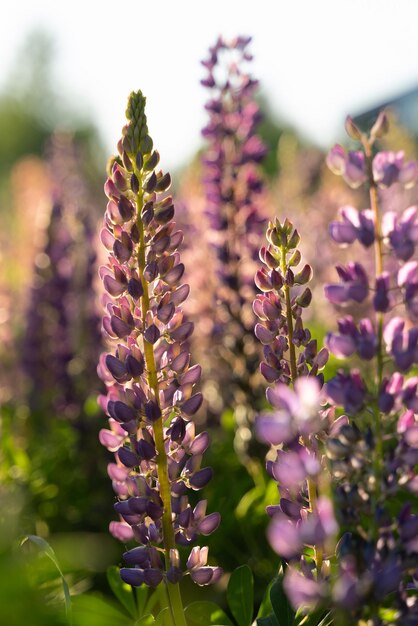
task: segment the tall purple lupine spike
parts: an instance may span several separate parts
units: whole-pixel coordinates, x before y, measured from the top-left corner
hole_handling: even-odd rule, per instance
[[[27,313],[27,322],[22,348],[22,366],[30,382],[29,401],[31,408],[37,415],[38,423],[42,423],[44,411],[52,409],[57,415],[70,418],[78,425],[84,424],[83,407],[89,394],[97,390],[96,378],[90,374],[99,356],[101,347],[99,317],[91,298],[96,257],[92,243],[94,229],[91,213],[91,194],[81,172],[80,158],[73,138],[69,134],[58,133],[52,137],[48,149],[48,160],[53,184],[51,213],[46,235],[46,245],[37,257]]]
[[[259,360],[259,347],[253,336],[253,318],[251,306],[255,293],[253,278],[255,261],[258,254],[258,242],[263,233],[266,219],[261,208],[263,181],[259,167],[267,149],[257,134],[257,127],[261,118],[260,109],[254,98],[257,82],[246,69],[252,58],[248,50],[251,38],[239,37],[229,41],[220,36],[215,45],[210,48],[208,57],[202,63],[207,73],[201,83],[210,91],[210,97],[205,106],[209,119],[202,132],[207,144],[203,159],[206,212],[209,222],[209,234],[217,259],[216,272],[218,281],[214,298],[214,324],[211,349],[218,356],[213,375],[225,406],[235,406],[237,420],[236,449],[246,460],[247,454],[248,438],[241,436],[241,431],[246,433],[253,414],[248,402],[249,393],[256,396],[257,367]],[[260,396],[257,403],[263,402]]]
[[[107,396],[100,399],[109,419],[110,429],[100,431],[100,442],[116,455],[108,469],[118,500],[114,507],[121,521],[111,523],[110,531],[124,542],[133,538],[141,545],[124,553],[126,564],[135,566],[121,569],[121,579],[135,586],[144,583],[153,587],[164,581],[167,585],[171,608],[179,625],[185,624],[178,584],[185,571],[180,562],[177,545],[190,546],[199,534],[208,535],[218,526],[220,519],[217,513],[206,515],[206,503],[202,500],[192,509],[187,496],[188,489],[199,490],[211,479],[211,468],[202,468],[202,456],[208,445],[207,434],[196,435],[192,419],[202,403],[202,394],[194,389],[200,378],[201,367],[191,364],[187,343],[193,331],[193,323],[184,319],[181,306],[188,296],[189,286],[181,282],[184,269],[178,250],[184,235],[175,228],[173,199],[165,193],[170,185],[170,175],[156,169],[159,156],[148,133],[144,95],[139,91],[130,94],[126,112],[127,122],[118,145],[119,155],[113,159],[105,189],[108,198],[102,240],[109,253],[108,263],[100,271],[106,291],[103,327],[106,336],[115,346],[100,361],[99,372],[107,386]],[[186,571],[197,584],[208,584],[220,579],[221,568],[207,566],[207,548],[193,548],[186,565]]]
[[[329,153],[328,164],[335,173],[342,174],[351,187],[367,183],[370,197],[370,209],[358,211],[351,207],[340,210],[342,220],[331,223],[330,234],[337,243],[347,245],[357,239],[366,250],[373,246],[375,267],[371,277],[360,262],[349,263],[346,268],[336,267],[341,282],[326,286],[326,294],[331,303],[342,305],[363,302],[369,305],[371,316],[358,321],[351,315],[338,319],[338,331],[327,334],[327,345],[337,358],[344,359],[355,355],[368,364],[361,369],[341,370],[323,388],[331,405],[344,408],[349,417],[340,418],[326,444],[331,473],[335,481],[335,496],[338,521],[346,531],[339,541],[338,560],[328,591],[329,601],[341,618],[356,624],[360,619],[386,624],[381,610],[397,607],[390,624],[416,624],[418,611],[415,593],[408,593],[414,586],[418,559],[415,547],[418,526],[416,465],[418,461],[416,439],[417,426],[414,414],[418,410],[417,379],[406,374],[418,361],[418,331],[410,323],[414,318],[414,299],[418,282],[415,261],[410,261],[415,251],[418,228],[415,206],[406,210],[402,216],[392,211],[382,215],[379,191],[396,184],[411,187],[418,179],[418,165],[413,161],[405,163],[403,152],[374,152],[374,142],[388,130],[386,115],[381,113],[370,134],[364,134],[349,117],[346,126],[351,137],[361,144],[361,151],[347,154],[338,146]],[[393,314],[403,302],[409,321]],[[289,587],[290,597],[297,598]]]
[[[248,316],[241,309],[248,304],[253,293],[252,264],[258,253],[258,240],[264,229],[265,219],[260,208],[260,197],[263,187],[263,180],[257,167],[266,153],[266,148],[256,133],[257,126],[261,118],[260,110],[254,99],[254,93],[257,83],[245,70],[245,63],[251,59],[247,50],[250,39],[241,37],[229,42],[220,37],[215,46],[210,49],[210,58],[202,62],[208,72],[208,76],[200,82],[211,90],[211,98],[206,105],[210,120],[202,132],[208,143],[203,159],[205,173],[206,207],[210,225],[213,230],[213,244],[218,260],[217,272],[221,283],[216,299],[227,308],[230,316],[245,329]]]
[[[325,348],[317,352],[317,343],[303,326],[302,312],[311,302],[311,292],[307,284],[312,276],[312,269],[306,264],[300,267],[301,257],[298,247],[300,240],[299,234],[288,219],[281,224],[277,218],[274,223],[270,222],[267,231],[268,245],[261,248],[260,257],[264,266],[256,273],[255,282],[262,293],[254,299],[253,310],[259,320],[255,328],[255,334],[264,347],[264,360],[259,368],[267,382],[275,384],[267,389],[267,398],[274,411],[256,416],[256,431],[258,439],[270,445],[276,453],[276,459],[267,461],[267,471],[277,483],[281,502],[266,509],[272,520],[268,530],[268,539],[273,549],[292,566],[299,562],[301,567],[315,573],[315,582],[311,580],[317,594],[322,587],[327,568],[324,555],[328,555],[332,549],[337,528],[329,493],[325,490],[321,464],[321,443],[332,425],[333,412],[320,411],[320,391],[323,381],[321,370],[327,362],[328,352]],[[285,583],[296,574],[296,569],[286,568]],[[310,546],[314,547],[313,560],[309,555]]]

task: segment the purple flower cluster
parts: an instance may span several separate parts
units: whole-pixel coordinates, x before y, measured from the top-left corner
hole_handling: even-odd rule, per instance
[[[386,151],[377,153],[372,162],[373,177],[376,184],[382,188],[386,188],[397,182],[401,184],[406,188],[414,187],[418,179],[418,164],[414,161],[404,162],[404,151],[395,152]],[[346,152],[342,146],[337,144],[329,153],[327,157],[327,163],[332,172],[343,177],[346,182],[350,187],[355,188],[359,187],[368,181],[368,176],[366,161],[364,152],[360,151],[350,151]]]
[[[267,463],[268,474],[277,482],[280,498],[279,504],[268,507],[267,511],[273,518],[268,530],[268,539],[275,552],[285,559],[288,565],[285,571],[284,586],[293,605],[297,608],[306,607],[310,608],[319,603],[327,589],[326,580],[329,570],[329,560],[335,549],[335,540],[338,530],[332,502],[324,486],[323,471],[321,460],[322,441],[332,426],[333,413],[321,409],[320,384],[316,378],[302,376],[296,380],[293,390],[281,382],[267,391],[267,398],[274,409],[273,413],[261,414],[256,420],[256,429],[258,438],[276,448],[276,459]],[[308,587],[311,591],[309,600],[304,596]],[[310,553],[314,547],[314,558]]]
[[[79,150],[72,136],[64,133],[58,133],[52,137],[48,147],[48,162],[53,183],[49,223],[45,235],[45,247],[36,257],[33,282],[28,305],[26,325],[21,352],[22,366],[30,382],[29,404],[39,424],[43,424],[44,417],[51,408],[56,415],[68,418],[79,425],[84,420],[83,407],[88,396],[93,391],[97,391],[97,379],[93,373],[101,348],[99,315],[91,299],[96,268],[96,257],[93,242],[94,227],[91,212],[91,193],[82,172]]]
[[[246,70],[245,66],[252,58],[248,50],[250,38],[240,37],[228,42],[221,37],[209,51],[209,56],[202,63],[208,73],[201,83],[210,90],[210,98],[205,107],[210,118],[202,132],[208,144],[203,157],[206,212],[210,227],[209,235],[218,261],[216,269],[218,285],[215,297],[217,304],[217,319],[215,324],[214,341],[220,344],[219,351],[227,365],[232,385],[222,385],[227,405],[235,401],[234,394],[235,387],[241,388],[246,396],[251,387],[250,378],[256,369],[258,358],[254,346],[250,348],[247,334],[252,328],[251,302],[254,296],[253,274],[259,239],[263,232],[265,221],[260,206],[263,183],[258,167],[266,153],[266,148],[256,132],[261,116],[259,108],[254,98],[257,83]],[[240,376],[234,376],[234,363],[238,358],[244,362],[239,366]]]
[[[201,500],[193,508],[188,501],[187,489],[199,490],[207,484],[212,474],[211,468],[202,466],[202,457],[209,444],[207,432],[196,435],[193,417],[202,404],[202,393],[194,391],[202,373],[199,365],[192,365],[187,343],[193,331],[193,324],[184,318],[181,306],[188,296],[189,286],[181,282],[184,270],[178,250],[184,236],[173,223],[174,209],[172,198],[165,193],[171,184],[170,175],[156,169],[160,158],[148,133],[142,92],[130,94],[126,114],[128,120],[118,145],[119,155],[114,158],[104,189],[108,198],[102,240],[109,253],[108,263],[100,271],[106,291],[103,327],[105,335],[114,346],[111,352],[102,356],[98,372],[107,385],[107,395],[99,400],[109,418],[110,429],[100,431],[100,442],[115,454],[115,461],[107,467],[118,500],[114,506],[121,519],[110,524],[110,532],[124,542],[134,538],[140,545],[125,552],[124,559],[128,567],[121,569],[121,579],[135,586],[143,583],[156,587],[163,579],[175,585],[184,574],[177,546],[190,546],[199,534],[208,535],[216,529],[221,518],[218,513],[206,514],[206,500]],[[200,586],[214,582],[221,576],[221,569],[207,565],[207,548],[194,547],[187,561],[186,570]]]
[[[210,226],[218,233],[214,243],[219,262],[218,267],[219,277],[228,293],[225,298],[236,298],[236,293],[242,296],[241,289],[250,280],[243,264],[256,255],[258,239],[264,228],[264,219],[260,212],[258,198],[263,188],[263,182],[257,167],[266,154],[266,148],[255,132],[261,117],[260,109],[253,98],[257,83],[244,69],[244,64],[252,59],[247,49],[250,38],[239,37],[229,43],[221,37],[209,51],[209,57],[201,62],[207,70],[207,77],[200,82],[211,91],[211,99],[204,105],[209,115],[209,121],[202,133],[208,143],[203,159],[205,174],[204,181]]]
[[[265,362],[261,367],[267,381],[276,384],[266,392],[273,411],[259,415],[255,423],[258,438],[272,447],[267,465],[270,476],[278,483],[280,502],[267,508],[272,520],[268,533],[270,544],[286,563],[283,586],[294,609],[309,613],[319,610],[342,624],[387,624],[381,610],[391,609],[391,625],[417,624],[416,588],[418,517],[413,510],[417,496],[418,426],[415,415],[418,408],[418,377],[407,374],[417,362],[418,331],[411,323],[416,318],[418,265],[414,259],[417,223],[415,207],[381,217],[379,205],[379,188],[398,182],[411,183],[416,164],[405,164],[400,153],[373,153],[374,142],[387,130],[387,118],[382,114],[367,137],[348,119],[347,128],[351,137],[360,141],[363,150],[347,154],[337,145],[328,158],[332,168],[342,174],[351,186],[368,182],[371,208],[359,211],[349,205],[340,209],[340,220],[331,223],[330,235],[339,245],[346,246],[356,241],[374,252],[375,272],[373,277],[358,260],[337,267],[339,282],[325,287],[327,299],[339,306],[352,305],[353,314],[338,319],[338,331],[327,334],[326,345],[339,360],[355,356],[367,366],[340,370],[321,387],[316,371],[327,362],[326,349],[306,359],[310,338],[299,320],[303,302],[309,304],[310,293],[301,290],[312,274],[308,265],[297,273],[292,268],[300,263],[299,237],[289,222],[270,224],[267,236],[270,245],[261,249],[262,269],[257,272],[256,284],[263,293],[254,301],[254,310],[260,321],[254,331],[264,346]],[[355,319],[355,305],[371,308],[371,316]],[[392,315],[394,305],[403,305],[406,318]],[[297,360],[295,346],[305,347]],[[290,295],[295,284],[302,292]],[[386,258],[392,264],[385,268]],[[336,413],[342,408],[347,414]]]
[[[357,240],[366,250],[373,246],[376,274],[371,277],[360,262],[351,262],[345,267],[337,267],[340,283],[326,286],[325,293],[331,303],[339,305],[360,304],[369,305],[371,316],[356,321],[351,314],[338,320],[338,332],[329,333],[326,340],[328,348],[339,360],[355,355],[367,364],[366,368],[342,370],[324,385],[324,393],[331,405],[344,408],[350,418],[343,416],[338,419],[325,443],[330,470],[335,482],[334,493],[338,522],[345,530],[337,548],[337,567],[328,593],[334,606],[352,619],[376,619],[381,607],[397,608],[392,624],[416,624],[417,606],[413,592],[418,561],[415,546],[418,534],[418,516],[413,514],[412,507],[417,490],[417,427],[414,413],[418,407],[416,377],[407,378],[405,374],[418,362],[418,329],[411,325],[417,314],[418,264],[413,259],[417,238],[417,207],[411,207],[402,213],[391,211],[381,216],[379,191],[398,182],[409,188],[418,180],[418,164],[413,161],[406,163],[402,152],[373,152],[375,141],[387,131],[387,120],[382,113],[369,135],[362,134],[349,117],[346,126],[351,137],[361,142],[362,150],[348,154],[338,145],[329,153],[328,164],[335,173],[342,174],[348,184],[353,187],[368,182],[371,208],[359,211],[350,206],[340,209],[341,221],[331,223],[330,234],[334,241],[345,246]],[[403,305],[406,318],[393,315],[394,305]],[[386,258],[392,265],[384,267]]]
[[[301,259],[301,255],[298,249],[300,238],[298,232],[287,218],[281,225],[277,217],[274,223],[270,222],[267,231],[268,245],[261,248],[260,258],[264,266],[256,272],[255,283],[261,294],[257,295],[253,303],[253,310],[259,321],[255,327],[255,335],[263,345],[264,359],[260,367],[261,373],[269,383],[280,381],[287,383],[301,375],[319,376],[322,381],[322,375],[317,373],[326,365],[328,357],[327,349],[317,350],[317,341],[311,338],[311,332],[303,326],[302,315],[303,309],[309,306],[312,296],[311,290],[305,286],[312,278],[312,268],[307,264],[298,269]],[[300,350],[296,361],[296,349]]]
[[[311,291],[306,285],[312,277],[311,267],[306,264],[299,269],[301,255],[298,247],[301,237],[287,218],[282,225],[276,217],[275,223],[269,223],[267,231],[268,246],[263,246],[259,253],[264,266],[256,272],[255,283],[262,293],[254,299],[253,310],[260,321],[255,325],[255,334],[264,347],[264,361],[261,365],[261,372],[267,381],[276,385],[267,389],[267,399],[274,411],[260,414],[256,419],[256,437],[272,447],[276,456],[267,462],[267,472],[277,483],[280,499],[279,505],[268,506],[267,513],[273,517],[268,530],[268,538],[272,548],[288,563],[283,584],[291,590],[300,588],[291,582],[294,577],[302,577],[304,586],[309,580],[315,586],[322,586],[327,566],[326,561],[333,550],[335,536],[338,529],[334,515],[332,501],[320,485],[322,440],[330,426],[333,412],[320,411],[320,394],[323,378],[319,370],[324,367],[328,359],[328,351],[324,348],[318,352],[316,340],[312,339],[309,330],[303,327],[302,312],[311,302]],[[297,608],[304,605],[289,591],[289,596]],[[308,555],[314,547],[314,558]]]

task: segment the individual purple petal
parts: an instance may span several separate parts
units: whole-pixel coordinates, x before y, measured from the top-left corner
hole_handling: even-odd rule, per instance
[[[109,353],[106,357],[106,366],[113,377],[117,380],[123,380],[126,376],[126,369],[124,364],[118,359]]]
[[[213,575],[213,569],[208,566],[195,569],[190,571],[190,575],[193,581],[197,584],[202,586],[210,583],[212,579]]]
[[[220,521],[220,513],[215,512],[203,518],[202,522],[199,522],[198,529],[202,535],[207,536],[211,534],[219,527]]]
[[[134,467],[138,464],[139,460],[136,454],[127,448],[125,447],[120,447],[117,452],[119,459],[123,465],[130,468]]]
[[[256,437],[262,442],[272,445],[278,445],[282,443],[290,441],[294,437],[294,433],[289,416],[284,413],[278,412],[274,413],[267,413],[257,416],[255,424]]]
[[[132,325],[113,314],[110,319],[110,325],[112,330],[118,338],[124,338],[129,335],[132,329]]]
[[[388,272],[384,272],[381,276],[376,276],[375,294],[373,300],[373,304],[375,311],[380,312],[387,312],[390,306],[389,292],[390,284],[390,277]]]
[[[307,609],[313,610],[318,603],[320,602],[322,594],[321,584],[317,581],[303,575],[303,574],[292,567],[288,567],[286,571],[283,585],[286,593],[294,609],[294,610],[305,609],[305,613]]]
[[[121,522],[111,521],[109,525],[109,531],[111,535],[120,541],[127,542],[133,539],[133,532],[131,526],[125,522]]]
[[[300,555],[303,545],[301,541],[299,532],[294,522],[283,517],[274,517],[268,529],[267,535],[269,543],[274,551],[281,556],[287,559],[291,559]]]
[[[400,172],[403,167],[403,163],[404,155],[403,151],[397,152],[384,151],[377,153],[373,160],[373,176],[376,183],[380,186],[386,188],[397,182],[399,177]]]
[[[337,335],[333,333],[328,333],[325,341],[328,348],[337,358],[346,358],[350,356],[355,352],[356,348],[356,344],[354,340],[351,336],[345,335]]]
[[[344,179],[350,187],[357,188],[367,181],[366,163],[365,162],[364,153],[359,151],[349,151],[346,157],[344,171],[341,173]]]
[[[199,490],[203,488],[212,478],[213,472],[212,468],[208,467],[198,471],[189,478],[189,482],[191,487],[195,490]]]
[[[147,585],[151,587],[156,587],[160,584],[163,579],[163,570],[156,568],[148,568],[143,571],[144,577],[143,582]]]
[[[184,414],[190,417],[194,415],[198,411],[202,404],[203,400],[203,395],[199,392],[193,396],[181,405],[181,409]]]
[[[357,235],[356,230],[351,223],[347,222],[332,222],[329,226],[329,232],[331,237],[336,243],[341,244],[349,244],[355,241]]]
[[[160,337],[160,331],[158,327],[154,324],[151,324],[145,331],[144,333],[144,337],[147,342],[151,344],[153,344],[157,342]]]
[[[327,284],[329,285],[325,285],[324,290],[325,297],[332,303],[330,304],[338,305],[346,303],[348,299],[348,293],[347,289],[345,285],[331,284]]]
[[[194,439],[189,448],[189,453],[193,455],[200,455],[205,452],[209,445],[209,436],[207,432],[202,432],[196,437]]]
[[[326,158],[326,162],[329,168],[334,174],[341,175],[344,173],[345,169],[346,157],[346,153],[343,147],[337,144],[330,150]]]

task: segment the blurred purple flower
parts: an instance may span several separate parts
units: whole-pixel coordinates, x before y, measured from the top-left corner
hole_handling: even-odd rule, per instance
[[[350,151],[347,153],[342,146],[337,144],[330,151],[327,156],[327,164],[333,173],[343,176],[344,179],[351,188],[358,188],[367,181],[367,174],[365,160],[363,152],[359,151]]]
[[[389,151],[385,151],[377,153],[373,160],[373,176],[374,180],[380,187],[384,188],[388,187],[397,182],[399,182],[407,188],[414,186],[418,179],[418,164],[414,161],[404,163],[404,151],[397,152]]]
[[[339,305],[346,304],[351,300],[361,304],[367,297],[369,290],[369,285],[367,273],[361,264],[354,262],[349,262],[346,267],[340,266],[336,266],[337,271],[341,280],[340,284],[329,284],[324,286],[325,295],[332,304]]]
[[[368,247],[373,244],[375,238],[372,212],[368,209],[361,212],[350,206],[344,206],[338,210],[342,221],[335,222],[331,222],[329,229],[330,235],[335,242],[341,244],[348,244],[352,243],[357,239],[363,246]]]

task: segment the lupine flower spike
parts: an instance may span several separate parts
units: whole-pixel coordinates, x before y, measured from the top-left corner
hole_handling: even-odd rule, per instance
[[[252,340],[253,318],[250,306],[255,294],[253,279],[260,238],[264,230],[265,219],[260,208],[260,199],[263,189],[263,181],[258,167],[266,153],[266,148],[257,134],[257,127],[261,118],[259,107],[254,98],[257,83],[246,69],[252,58],[248,50],[250,38],[238,37],[230,42],[220,37],[214,46],[210,48],[208,58],[202,62],[208,74],[201,82],[210,92],[210,98],[206,104],[209,120],[202,132],[208,144],[203,157],[206,203],[210,229],[209,233],[217,259],[218,288],[216,294],[216,320],[213,337],[214,344],[221,362],[222,379],[219,386],[224,402],[228,406],[241,407],[243,413],[248,412],[248,393],[254,393],[253,380],[259,358],[257,343]],[[248,432],[248,416],[242,419]]]
[[[189,287],[181,282],[184,271],[178,250],[183,238],[173,222],[174,210],[172,199],[166,192],[170,185],[170,175],[157,170],[159,156],[148,133],[144,97],[140,91],[130,95],[126,112],[127,120],[105,187],[108,198],[102,240],[109,252],[108,264],[100,270],[107,295],[103,329],[115,348],[100,361],[99,371],[109,391],[100,401],[109,418],[110,429],[100,431],[100,440],[116,457],[108,469],[118,500],[114,506],[121,519],[111,523],[110,532],[125,542],[135,538],[139,545],[125,552],[124,559],[128,566],[121,569],[121,579],[135,586],[144,584],[155,587],[162,581],[166,584],[174,623],[178,626],[185,624],[178,583],[186,572],[199,586],[213,583],[220,578],[222,570],[207,564],[207,548],[193,547],[185,567],[181,565],[178,546],[190,546],[199,534],[208,535],[216,529],[220,520],[219,513],[206,514],[206,500],[200,500],[193,509],[188,501],[187,489],[200,490],[211,479],[212,470],[202,466],[202,456],[208,445],[207,433],[196,434],[192,418],[202,404],[202,394],[194,389],[202,372],[199,365],[191,366],[187,342],[193,331],[193,322],[183,320],[181,305],[188,297]]]
[[[30,294],[27,322],[21,350],[23,368],[31,383],[29,398],[31,411],[37,415],[37,423],[47,428],[44,418],[51,407],[59,417],[66,417],[81,426],[83,419],[83,406],[92,388],[97,392],[97,378],[90,374],[95,368],[101,349],[99,315],[91,300],[96,263],[95,250],[93,243],[94,228],[91,212],[91,194],[81,171],[81,159],[73,138],[63,133],[56,134],[49,143],[49,164],[53,183],[50,218],[46,234],[46,244],[44,249],[37,257],[32,288]],[[75,374],[73,366],[76,361],[79,374]]]
[[[405,162],[403,152],[375,152],[375,142],[388,131],[387,115],[382,111],[368,135],[360,131],[351,118],[347,118],[346,129],[350,137],[362,145],[356,154],[357,172],[347,165],[354,160],[337,146],[329,153],[328,164],[334,172],[343,175],[349,185],[368,184],[371,207],[361,211],[349,206],[340,211],[341,221],[331,223],[330,236],[339,244],[347,245],[357,239],[366,250],[374,246],[374,277],[358,262],[349,263],[347,267],[337,267],[340,283],[326,286],[326,295],[332,303],[344,306],[353,303],[370,303],[371,316],[357,321],[350,314],[338,320],[338,332],[328,333],[327,346],[340,360],[355,355],[368,364],[362,369],[341,370],[325,385],[325,393],[330,403],[345,410],[348,416],[327,442],[327,453],[336,482],[336,499],[339,522],[346,532],[340,540],[338,577],[332,589],[333,602],[342,613],[345,624],[370,619],[368,623],[413,625],[418,621],[415,585],[418,552],[412,545],[417,542],[418,516],[411,508],[417,505],[417,454],[415,414],[418,408],[417,377],[406,377],[408,370],[418,362],[418,329],[410,324],[416,318],[417,262],[409,260],[414,256],[418,230],[416,207],[381,214],[379,190],[398,184],[408,189],[418,181],[418,164],[414,161]],[[408,320],[394,314],[394,306],[403,304]],[[388,623],[381,615],[384,608],[393,609]]]
[[[261,248],[260,257],[264,265],[256,274],[255,281],[262,294],[256,297],[253,308],[259,320],[254,332],[264,347],[264,360],[261,365],[261,371],[267,381],[275,385],[267,389],[267,398],[274,410],[257,416],[256,431],[260,440],[271,445],[277,457],[267,462],[267,471],[278,484],[280,503],[268,507],[267,512],[273,518],[268,530],[268,536],[271,546],[287,563],[284,584],[286,589],[298,589],[300,604],[305,605],[305,594],[320,593],[337,529],[327,483],[321,476],[321,442],[330,425],[331,413],[320,410],[320,392],[323,380],[321,371],[328,359],[328,351],[323,348],[318,353],[316,340],[312,339],[309,330],[304,328],[302,320],[303,309],[310,305],[311,292],[307,284],[312,276],[312,269],[306,264],[300,268],[301,255],[298,249],[300,236],[287,218],[282,224],[277,220],[269,224],[267,232],[268,245]],[[308,555],[313,545],[314,560]]]

